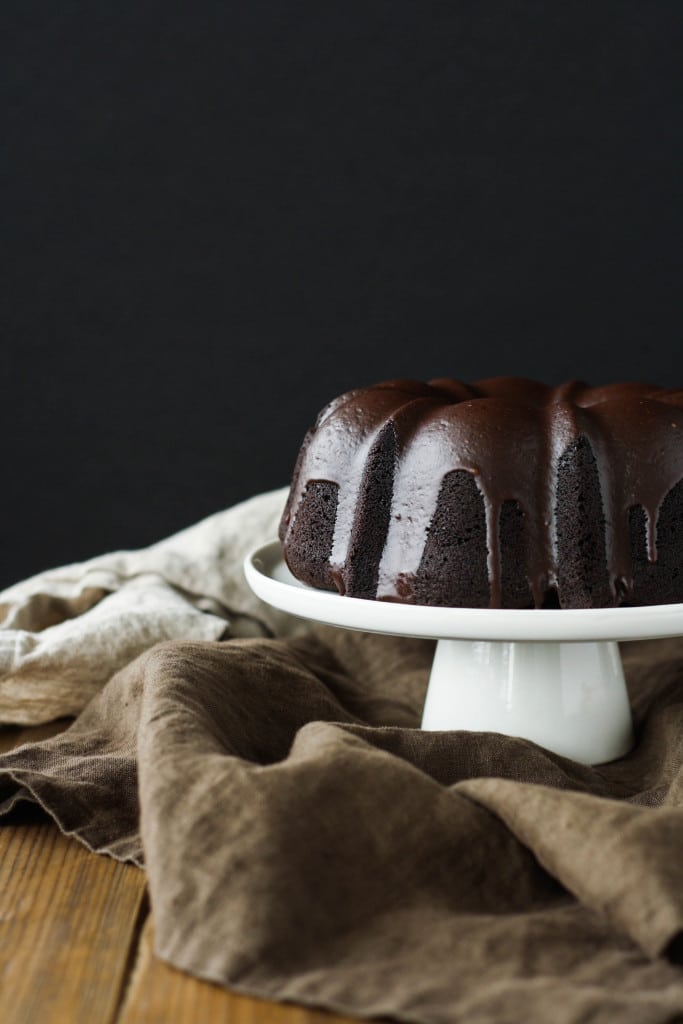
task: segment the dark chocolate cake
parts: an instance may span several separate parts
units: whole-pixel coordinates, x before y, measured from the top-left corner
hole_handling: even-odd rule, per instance
[[[311,585],[356,597],[431,605],[516,608],[539,607],[579,608],[683,602],[683,391],[629,382],[594,388],[576,381],[553,388],[532,380],[499,377],[468,385],[450,378],[423,382],[396,380],[352,391],[328,404],[303,440],[280,530],[286,561],[294,576]]]

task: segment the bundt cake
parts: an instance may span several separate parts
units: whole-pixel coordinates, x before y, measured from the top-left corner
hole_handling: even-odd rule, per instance
[[[325,407],[303,441],[279,533],[290,572],[305,583],[355,597],[431,605],[509,608],[546,607],[577,608],[683,602],[683,391],[628,382],[595,388],[576,381],[555,388],[527,379],[499,377],[468,385],[450,378],[423,383],[397,379],[344,394]]]

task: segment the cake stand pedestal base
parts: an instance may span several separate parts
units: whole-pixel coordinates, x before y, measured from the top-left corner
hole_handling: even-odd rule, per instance
[[[632,747],[633,737],[630,708],[618,647],[615,642],[517,642],[440,639],[436,647],[421,727],[428,730],[491,731],[529,739],[548,749],[586,764],[608,762],[624,755]]]
[[[683,635],[683,604],[637,607],[586,609],[529,609],[511,610],[425,606],[352,598],[308,587],[294,579],[284,563],[280,544],[276,540],[251,552],[245,561],[245,573],[252,590],[264,601],[291,614],[340,627],[399,636],[431,638],[438,640],[421,725],[426,730],[492,731],[529,739],[551,751],[584,763],[599,765],[627,754],[633,742],[630,710],[617,642]]]

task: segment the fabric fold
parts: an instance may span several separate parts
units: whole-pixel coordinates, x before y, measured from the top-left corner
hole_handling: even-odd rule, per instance
[[[504,779],[475,779],[458,785],[459,791],[493,812],[534,855],[542,866],[582,903],[605,915],[619,930],[629,934],[650,957],[664,952],[683,930],[683,812],[670,808],[645,808],[583,793],[557,791],[548,787],[511,782]]]
[[[430,642],[321,629],[289,638],[161,643],[119,672],[64,734],[0,757],[0,812],[21,798],[38,801],[63,828],[94,849],[145,865],[149,879],[158,954],[179,968],[246,993],[346,1012],[430,1024],[462,1019],[500,1022],[669,1021],[683,1015],[683,976],[673,961],[681,930],[681,749],[683,727],[678,644],[644,659],[637,644],[625,664],[638,716],[636,749],[620,762],[594,768],[575,764],[523,740],[491,734],[421,732],[419,721],[433,648]]]
[[[275,538],[287,491],[283,488],[251,499],[208,518],[143,550],[116,552],[39,574],[0,593],[0,723],[31,725],[78,713],[118,670],[158,642],[169,640],[215,641],[226,636],[273,636],[302,630],[301,623],[263,604],[253,595],[243,579],[242,560],[254,544]]]

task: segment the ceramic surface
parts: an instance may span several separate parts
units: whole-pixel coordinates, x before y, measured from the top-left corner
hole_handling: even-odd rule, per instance
[[[349,628],[398,635],[454,639],[528,641],[632,640],[683,635],[683,604],[631,608],[522,610],[451,608],[412,605],[352,598],[312,588],[295,579],[284,564],[280,542],[274,541],[253,551],[245,560],[245,572],[249,583],[256,594],[269,604],[302,617]]]
[[[252,552],[245,561],[245,575],[256,595],[273,606],[308,619],[347,628],[397,635],[438,639],[421,726],[430,730],[494,731],[531,740],[556,753],[589,764],[604,763],[626,754],[633,742],[630,711],[617,641],[683,635],[683,605],[577,610],[505,610],[429,607],[350,598],[306,586],[295,579],[286,567],[277,540]]]

